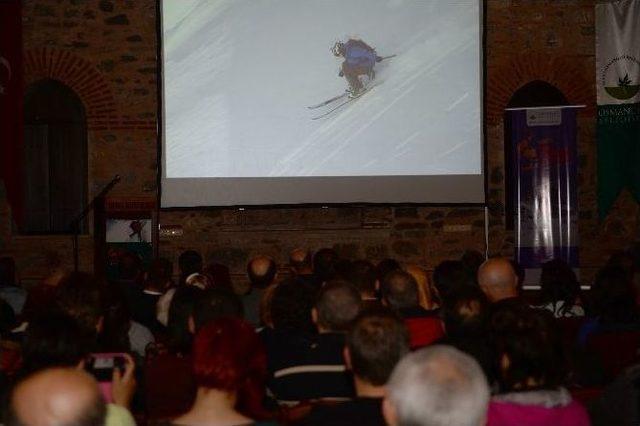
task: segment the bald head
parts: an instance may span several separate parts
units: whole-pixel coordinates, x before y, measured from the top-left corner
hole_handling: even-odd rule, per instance
[[[104,424],[106,413],[106,407],[99,390],[97,382],[85,372],[76,369],[64,368],[52,368],[34,374],[28,377],[16,386],[11,397],[11,414],[7,425],[69,426],[80,425],[96,426]]]
[[[313,271],[312,255],[308,250],[301,248],[297,248],[291,251],[289,260],[291,266],[297,274],[311,274]]]
[[[274,281],[277,270],[276,263],[271,257],[260,255],[251,259],[247,267],[247,274],[252,285],[258,288],[265,288],[271,284]]]
[[[478,270],[478,283],[491,302],[496,302],[500,300],[512,297],[516,297],[518,293],[518,278],[509,260],[502,258],[493,258],[484,262]]]

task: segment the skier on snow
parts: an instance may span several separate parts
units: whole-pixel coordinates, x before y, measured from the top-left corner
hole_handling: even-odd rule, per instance
[[[366,75],[370,82],[375,77],[374,66],[376,62],[380,62],[383,58],[377,55],[375,50],[364,42],[356,39],[350,39],[345,43],[340,41],[336,42],[331,50],[336,57],[344,57],[345,59],[342,64],[339,74],[340,78],[344,76],[349,85],[349,97],[356,97],[364,87],[364,86],[359,76]]]

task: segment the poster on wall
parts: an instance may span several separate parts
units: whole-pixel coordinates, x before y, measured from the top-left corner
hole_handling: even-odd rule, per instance
[[[516,259],[521,266],[526,269],[529,283],[537,283],[539,269],[544,262],[557,258],[564,260],[574,268],[579,267],[578,250],[577,162],[576,125],[576,107],[554,107],[548,108],[516,109],[507,111],[511,122],[512,178],[515,183],[511,195],[515,209],[515,217],[514,228],[516,240]]]

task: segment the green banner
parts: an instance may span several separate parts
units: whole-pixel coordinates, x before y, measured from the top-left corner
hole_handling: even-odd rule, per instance
[[[596,5],[596,51],[598,116],[597,121],[598,201],[600,219],[606,216],[623,189],[629,189],[640,203],[640,42],[640,0],[622,0],[614,3],[601,3]]]

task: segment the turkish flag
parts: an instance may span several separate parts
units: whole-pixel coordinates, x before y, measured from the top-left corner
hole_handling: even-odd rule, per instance
[[[13,217],[19,225],[23,216],[23,146],[22,57],[21,0],[0,0],[0,179],[4,180],[7,196],[12,208]]]

